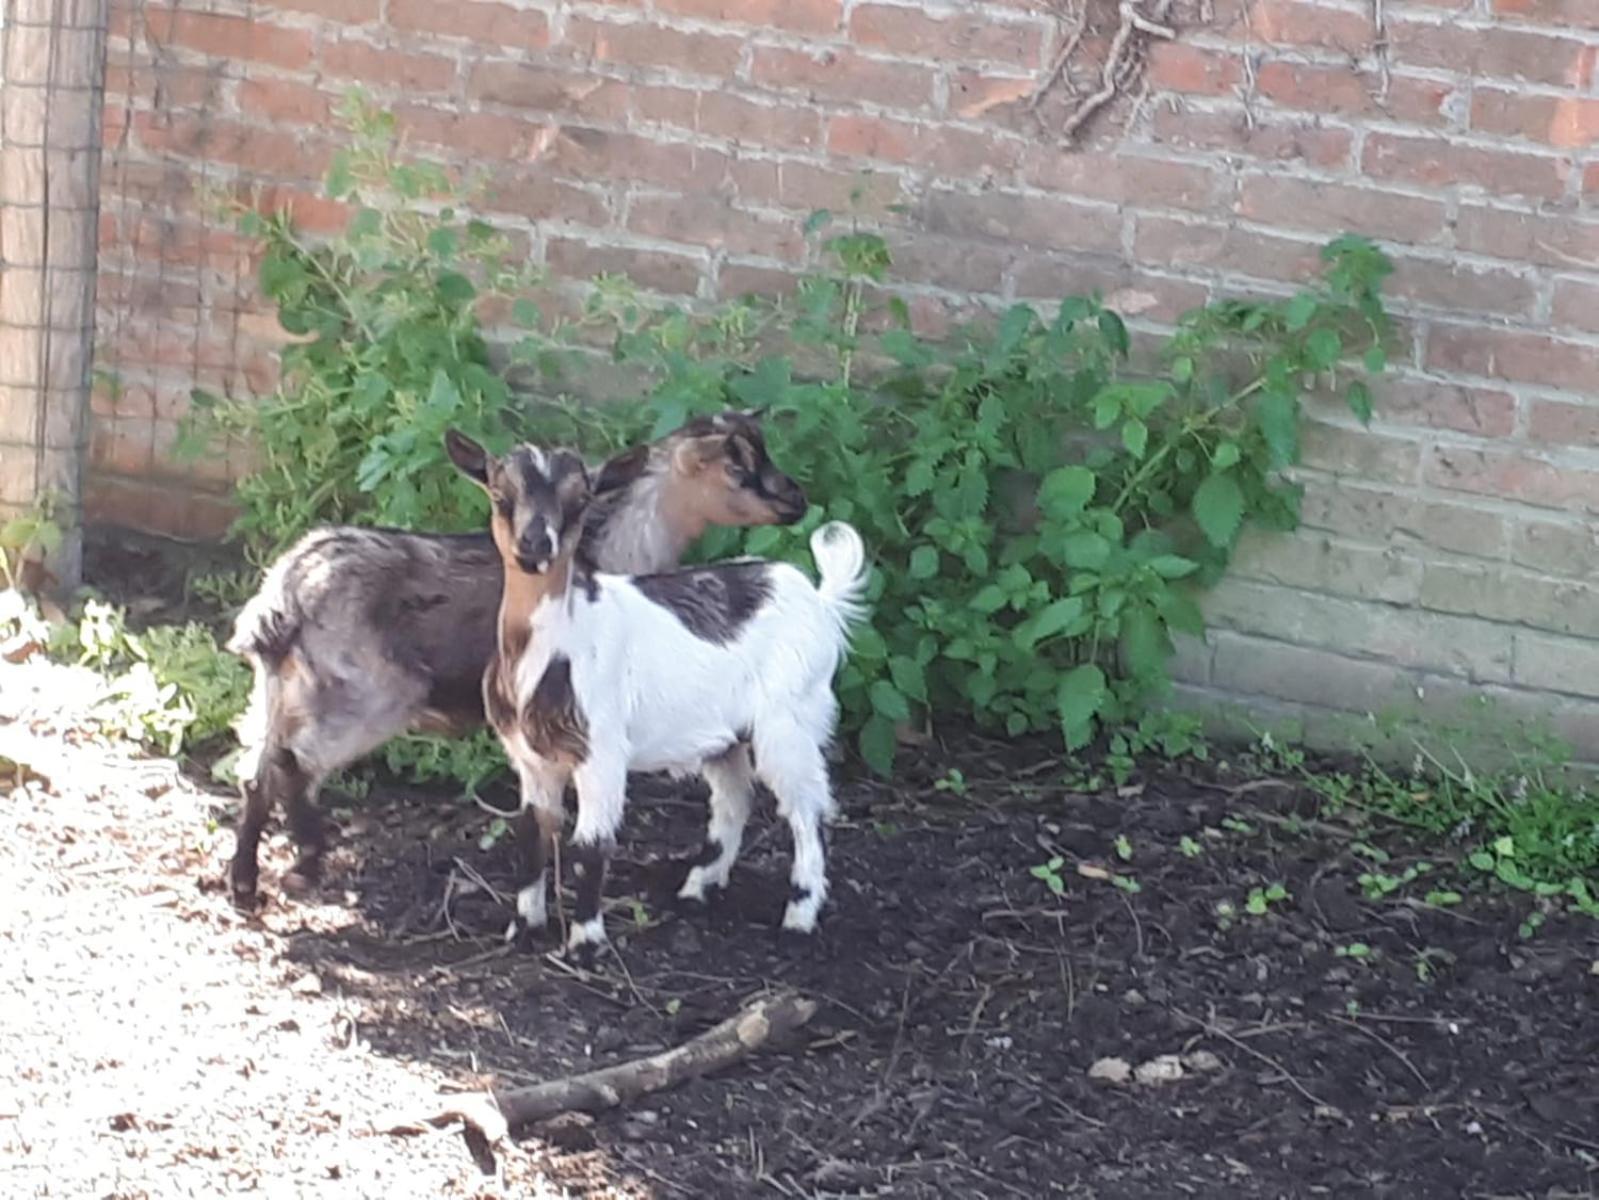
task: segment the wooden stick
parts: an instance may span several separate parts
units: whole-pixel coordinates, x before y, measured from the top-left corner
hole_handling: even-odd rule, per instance
[[[569,1111],[594,1112],[616,1107],[642,1096],[663,1090],[723,1068],[802,1027],[815,1015],[817,1003],[787,991],[751,1000],[733,1016],[679,1046],[643,1058],[578,1075],[524,1087],[449,1097],[446,1109],[417,1121],[402,1121],[388,1128],[392,1133],[414,1132],[420,1124],[438,1127],[459,1119],[488,1146],[497,1145],[514,1129]]]

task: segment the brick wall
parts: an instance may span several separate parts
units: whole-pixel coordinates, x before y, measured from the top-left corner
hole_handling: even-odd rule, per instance
[[[707,299],[784,286],[805,263],[796,224],[815,206],[843,207],[867,168],[864,204],[886,224],[916,318],[930,329],[971,308],[1100,287],[1146,331],[1214,295],[1277,291],[1303,275],[1324,238],[1348,228],[1380,238],[1400,263],[1394,286],[1406,344],[1370,432],[1329,406],[1308,431],[1306,527],[1296,537],[1253,540],[1209,606],[1217,631],[1182,657],[1194,697],[1236,696],[1314,717],[1381,704],[1409,687],[1438,698],[1472,686],[1545,708],[1590,750],[1599,743],[1599,609],[1592,599],[1599,483],[1599,0],[1213,0],[1179,0],[1172,11],[1183,36],[1153,48],[1141,94],[1112,103],[1070,152],[1051,138],[1071,103],[1058,88],[1032,112],[1027,101],[1065,34],[1054,5],[1019,0],[931,3],[873,0],[116,0],[111,43],[102,242],[101,361],[119,380],[96,395],[92,499],[102,516],[197,537],[219,529],[239,454],[180,469],[167,453],[190,386],[266,388],[273,350],[252,310],[246,248],[200,216],[203,186],[242,177],[274,186],[316,228],[338,218],[313,190],[327,156],[329,104],[354,81],[395,107],[419,149],[492,170],[491,215],[559,273],[627,269],[650,288]],[[1091,0],[1092,19],[1068,75],[1086,93],[1115,19],[1110,0]]]

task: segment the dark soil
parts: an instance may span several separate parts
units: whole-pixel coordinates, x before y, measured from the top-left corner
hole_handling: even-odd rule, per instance
[[[265,847],[261,914],[234,915],[220,885],[232,838],[203,817],[232,821],[232,800],[179,779],[151,788],[146,765],[124,758],[26,784],[4,799],[0,1010],[34,1015],[0,1031],[0,1195],[204,1195],[243,1185],[367,1196],[586,1194],[688,1196],[1432,1197],[1593,1196],[1599,1175],[1599,923],[1557,912],[1522,935],[1532,900],[1473,892],[1447,909],[1424,902],[1446,870],[1376,901],[1363,897],[1348,829],[1317,821],[1309,797],[1292,785],[1242,785],[1230,771],[1158,768],[1130,787],[1088,795],[1069,790],[1054,747],[968,740],[914,764],[891,786],[842,773],[842,818],[830,842],[831,899],[814,943],[795,948],[774,933],[787,890],[788,838],[763,806],[725,898],[709,911],[679,911],[671,898],[705,818],[698,784],[639,779],[609,889],[614,955],[590,978],[501,944],[516,880],[507,843],[479,849],[490,819],[470,803],[380,784],[358,805],[327,797],[344,831],[321,896],[298,902],[276,895],[292,852],[280,838]],[[459,1135],[389,1136],[394,1110],[421,1115],[441,1089],[536,1081],[644,1055],[695,1035],[771,984],[791,985],[821,1006],[800,1036],[722,1072],[594,1118],[569,1118],[529,1131],[483,1176]],[[1169,1054],[1182,1077],[1152,1083],[1095,1079],[1089,1069],[1106,1058],[1136,1069]],[[55,737],[61,729],[0,702],[0,724]],[[1393,853],[1392,874],[1420,857],[1400,841],[1365,836]],[[1252,887],[1287,889],[1263,914],[1247,912]],[[1063,897],[1029,871],[1058,855]],[[964,795],[933,787],[951,765],[965,774]]]

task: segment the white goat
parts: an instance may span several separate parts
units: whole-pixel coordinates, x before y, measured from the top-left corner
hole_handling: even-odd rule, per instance
[[[788,564],[745,559],[657,575],[625,576],[591,573],[578,554],[590,485],[581,459],[572,451],[521,445],[501,460],[452,430],[446,442],[455,465],[486,489],[493,501],[492,534],[505,566],[497,652],[484,677],[484,707],[520,777],[523,808],[534,810],[543,833],[529,883],[518,894],[519,923],[532,930],[547,922],[546,844],[561,830],[563,789],[569,777],[576,786],[579,808],[571,842],[579,890],[567,951],[586,958],[605,937],[600,907],[606,863],[622,821],[629,769],[703,772],[712,786],[706,849],[683,885],[682,896],[703,899],[708,889],[725,885],[739,848],[756,777],[770,786],[795,838],[785,930],[811,933],[827,891],[822,825],[834,810],[824,753],[838,714],[831,683],[861,610],[867,572],[863,543],[854,528],[834,521],[810,538],[820,584]]]
[[[313,530],[277,560],[239,616],[228,648],[248,659],[256,676],[251,704],[239,726],[244,807],[230,873],[234,902],[248,908],[256,898],[259,837],[274,806],[282,805],[300,851],[284,886],[303,889],[318,877],[326,839],[315,801],[322,779],[408,729],[457,734],[483,723],[482,678],[495,649],[495,618],[502,592],[500,556],[485,533],[446,535],[346,527]],[[792,523],[806,512],[804,491],[768,459],[758,413],[731,411],[694,420],[664,438],[620,454],[601,468],[585,518],[583,554],[600,569],[641,573],[675,566],[686,549],[709,525],[742,526]],[[518,826],[519,843],[538,840],[530,818]]]

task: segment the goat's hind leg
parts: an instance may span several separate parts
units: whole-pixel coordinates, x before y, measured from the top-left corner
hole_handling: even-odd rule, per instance
[[[519,874],[525,882],[517,893],[516,912],[506,931],[506,940],[530,949],[533,935],[544,929],[548,921],[548,868],[555,839],[559,837],[564,815],[562,805],[565,780],[558,772],[518,765],[522,809],[515,826]]]
[[[820,746],[797,725],[791,729],[770,731],[757,739],[756,754],[760,777],[768,784],[777,799],[778,811],[790,824],[794,846],[789,899],[781,926],[786,932],[812,934],[828,890],[826,870],[824,822],[833,812],[833,801],[824,757]]]
[[[709,818],[705,842],[678,893],[678,899],[706,902],[713,892],[726,888],[732,868],[739,853],[753,798],[754,773],[747,744],[740,742],[717,759],[708,760],[701,769],[710,787]]]

